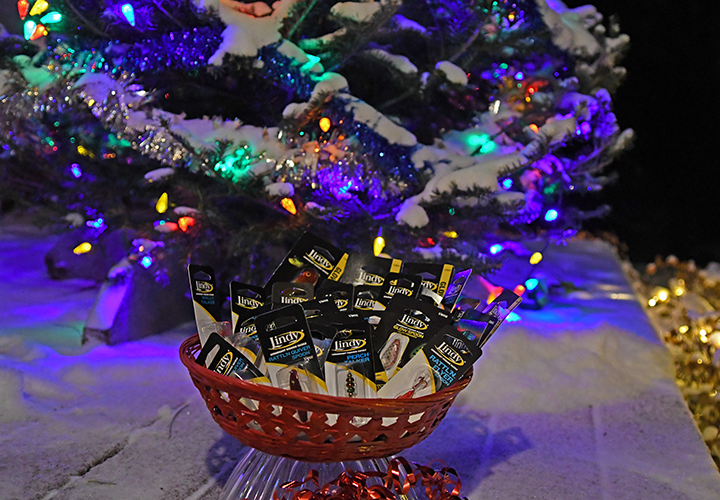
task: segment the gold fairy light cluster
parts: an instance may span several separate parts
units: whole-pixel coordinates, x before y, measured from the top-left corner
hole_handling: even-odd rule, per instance
[[[720,468],[720,396],[718,392],[720,388],[720,265],[712,264],[700,271],[693,261],[681,262],[674,255],[663,260],[658,258],[654,263],[648,264],[642,272],[631,268],[629,274],[637,291],[646,301],[647,310],[651,320],[659,330],[674,359],[676,374],[676,382],[685,399],[706,444],[716,464]]]

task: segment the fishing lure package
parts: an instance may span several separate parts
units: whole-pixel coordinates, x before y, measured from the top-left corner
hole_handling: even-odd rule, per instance
[[[400,273],[389,273],[386,277],[382,289],[382,299],[387,303],[396,294],[414,298],[418,296],[422,288],[422,279],[420,276]]]
[[[510,290],[505,290],[481,311],[473,310],[465,311],[458,322],[458,327],[470,331],[476,335],[478,346],[482,347],[497,330],[510,314],[521,302],[522,298]]]
[[[334,281],[329,279],[324,281],[316,290],[316,298],[333,298],[339,311],[348,311],[353,307],[354,299],[354,286],[350,284]]]
[[[256,368],[253,363],[227,341],[216,333],[210,334],[197,359],[197,363],[205,366],[214,372],[262,384],[269,385],[270,382],[261,371]]]
[[[310,330],[306,320],[303,308],[299,304],[295,304],[273,310],[258,316],[255,320],[258,336],[264,357],[269,378],[273,385],[284,389],[323,394],[327,394],[327,389],[317,357]]]
[[[477,345],[478,340],[473,333],[466,331],[460,331],[454,326],[448,325],[430,339],[416,355],[387,383],[378,392],[378,397],[385,398],[415,398],[431,394],[451,385],[460,379],[482,355],[482,349]]]
[[[453,275],[454,266],[449,264],[417,262],[408,262],[403,264],[402,269],[402,274],[416,275],[421,277],[423,287],[441,297],[445,295]]]
[[[305,232],[291,249],[277,268],[266,284],[265,289],[269,290],[276,282],[308,283],[314,285],[318,285],[330,276],[339,264],[340,268],[332,278],[336,281],[347,258],[347,254],[328,242],[309,232]]]
[[[354,303],[353,301],[352,310],[365,312],[370,311],[384,311],[388,301],[383,298],[382,287],[367,285],[359,285],[355,287]]]
[[[188,273],[193,304],[193,308],[198,332],[200,336],[201,345],[204,345],[207,340],[209,333],[203,332],[204,327],[218,323],[221,319],[222,304],[217,295],[218,289],[213,268],[209,266],[203,266],[190,264],[188,267]]]
[[[443,327],[451,323],[451,315],[446,312],[435,307],[431,304],[400,295],[396,295],[390,302],[386,311],[376,330],[376,357],[375,361],[376,377],[376,383],[379,387],[385,383],[417,353],[427,341]]]
[[[308,321],[327,316],[331,316],[339,312],[335,302],[332,298],[324,297],[326,298],[318,298],[302,302],[300,304],[304,310],[305,316]]]
[[[325,376],[328,394],[341,397],[360,398],[377,398],[377,391],[375,383],[375,371],[373,361],[374,354],[372,340],[372,327],[364,321],[359,321],[345,326],[337,332],[331,344],[325,363]]]
[[[232,329],[235,333],[237,325],[242,323],[246,320],[263,312],[262,308],[265,306],[266,310],[270,310],[270,301],[267,300],[265,290],[261,287],[234,281],[230,282],[230,300]]]
[[[236,324],[236,331],[227,339],[230,344],[241,352],[263,372],[265,372],[265,366],[262,352],[257,335],[257,331],[255,323],[255,316],[247,319],[242,323]]]
[[[403,262],[398,259],[389,259],[358,253],[352,253],[349,257],[346,266],[339,280],[343,283],[351,284],[356,286],[361,285],[380,287],[383,285],[385,278],[390,272],[399,273]]]
[[[273,306],[276,307],[284,305],[295,304],[308,301],[314,299],[314,285],[310,283],[275,282],[271,287],[272,293],[271,298]]]
[[[447,311],[452,311],[454,308],[462,292],[472,273],[471,269],[457,272],[453,277],[443,297],[442,304]]]

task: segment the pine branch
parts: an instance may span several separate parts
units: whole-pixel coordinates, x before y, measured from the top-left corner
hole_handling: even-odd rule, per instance
[[[292,36],[298,28],[306,18],[315,6],[319,0],[312,0],[308,6],[305,9],[298,20],[295,23],[289,31],[286,37],[288,40],[292,40]]]
[[[165,15],[175,23],[175,24],[181,28],[185,28],[184,24],[182,23],[178,20],[165,9],[164,9],[159,1],[153,0],[153,4]]]
[[[70,0],[65,0],[65,2],[68,6],[78,18],[82,21],[86,28],[102,38],[109,39],[110,37],[105,33],[99,30],[84,17],[75,7]]]
[[[448,59],[450,62],[454,62],[464,54],[472,45],[477,39],[481,32],[481,27],[482,26],[478,25],[473,33],[465,43],[461,46],[459,50]]]

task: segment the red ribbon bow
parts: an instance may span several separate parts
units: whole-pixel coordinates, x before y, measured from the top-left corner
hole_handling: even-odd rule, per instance
[[[293,480],[282,485],[280,495],[277,490],[273,495],[273,500],[395,500],[396,493],[406,495],[412,487],[423,486],[428,500],[460,500],[459,494],[461,486],[460,478],[454,468],[442,467],[438,472],[429,466],[422,466],[415,463],[411,464],[404,458],[398,457],[391,460],[386,473],[377,471],[358,472],[348,468],[332,481],[320,487],[317,470],[311,470],[302,481]],[[309,483],[314,483],[316,487],[315,492],[305,487],[288,497],[284,495]],[[367,482],[372,477],[379,478],[382,483],[368,486]]]

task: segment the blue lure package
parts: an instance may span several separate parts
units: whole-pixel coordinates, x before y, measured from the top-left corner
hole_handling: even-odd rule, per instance
[[[482,355],[482,350],[477,344],[477,339],[472,332],[460,331],[454,326],[448,325],[428,341],[423,347],[393,378],[378,391],[378,397],[385,398],[416,398],[431,394],[451,385],[463,377],[473,365]]]

